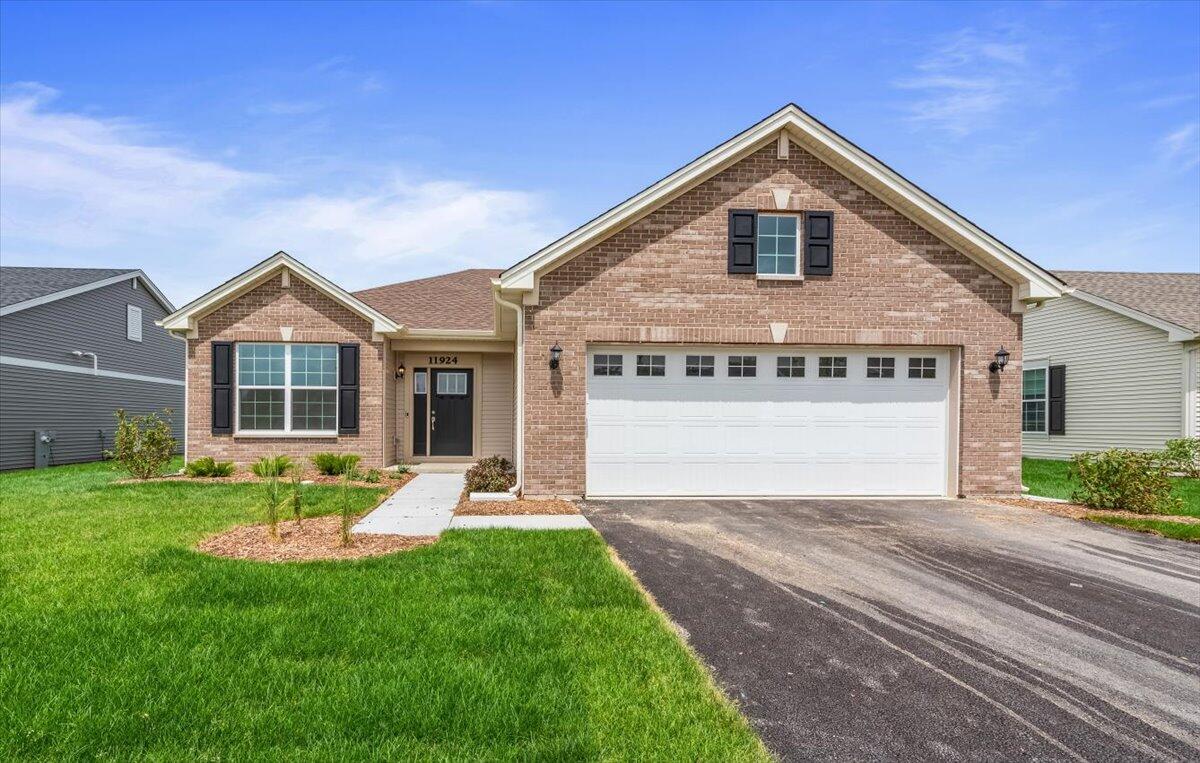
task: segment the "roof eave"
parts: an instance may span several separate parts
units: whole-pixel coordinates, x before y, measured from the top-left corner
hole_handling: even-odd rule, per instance
[[[1188,342],[1200,338],[1200,333],[1189,328],[1113,301],[1075,287],[1071,292],[1074,297],[1161,330],[1167,332],[1168,340],[1174,342]]]
[[[153,298],[165,309],[169,311],[174,311],[175,307],[145,274],[141,269],[134,269],[112,276],[18,302],[0,308],[0,316],[11,314],[107,286],[136,278],[140,279]]]

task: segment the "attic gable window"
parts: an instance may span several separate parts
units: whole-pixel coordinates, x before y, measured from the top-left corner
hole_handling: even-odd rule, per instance
[[[798,219],[793,215],[778,215],[758,214],[757,256],[757,275],[794,276],[798,274],[797,241]]]

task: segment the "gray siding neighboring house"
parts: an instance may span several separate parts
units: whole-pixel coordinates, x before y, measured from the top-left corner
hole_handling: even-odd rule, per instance
[[[97,460],[112,443],[115,410],[119,407],[136,414],[172,409],[172,425],[178,440],[182,443],[184,400],[184,344],[154,323],[173,311],[173,307],[140,270],[0,267],[0,469],[28,468],[34,465],[35,431],[50,430],[56,434],[51,450],[52,464]],[[74,351],[97,354],[95,371],[91,356],[73,356]]]
[[[1024,456],[1065,460],[1075,453],[1118,447],[1145,450],[1161,448],[1167,439],[1196,435],[1200,411],[1200,274],[1122,273],[1087,271],[1063,271],[1055,273],[1076,290],[1071,294],[1028,312],[1024,318],[1022,443]]]

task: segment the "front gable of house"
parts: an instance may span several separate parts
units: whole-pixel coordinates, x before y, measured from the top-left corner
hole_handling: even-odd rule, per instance
[[[196,318],[197,338],[204,339],[219,337],[235,341],[343,341],[350,336],[368,342],[372,340],[372,323],[302,278],[277,272],[253,287],[221,304],[211,311]]]

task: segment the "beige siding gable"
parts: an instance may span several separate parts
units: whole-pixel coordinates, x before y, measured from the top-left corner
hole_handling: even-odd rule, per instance
[[[1140,449],[1159,449],[1167,439],[1180,436],[1183,428],[1183,392],[1184,349],[1180,343],[1168,341],[1167,332],[1067,295],[1027,314],[1024,320],[1024,367],[1065,364],[1066,368],[1066,434],[1061,436],[1027,432],[1021,436],[1024,456],[1064,459],[1075,453],[1117,447]]]

